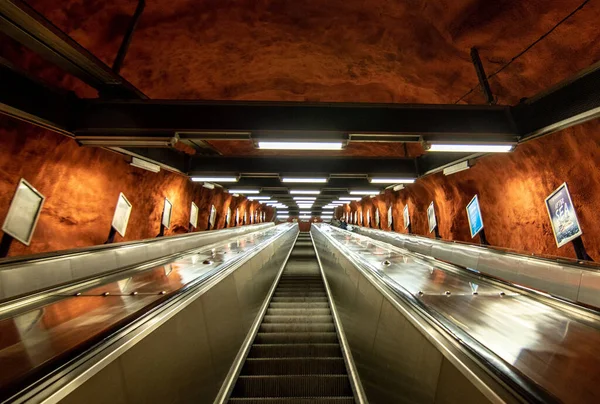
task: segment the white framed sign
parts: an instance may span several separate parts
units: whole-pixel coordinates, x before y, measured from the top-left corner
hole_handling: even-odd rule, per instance
[[[359,225],[363,226],[364,225],[363,220],[363,214],[362,209],[359,213]]]
[[[227,212],[226,221],[227,227],[229,227],[231,223],[232,212],[230,207],[228,207]]]
[[[371,210],[369,210],[371,209],[367,210],[367,218],[366,223],[367,221],[366,225],[367,227],[371,227]]]
[[[239,224],[240,219],[239,208],[236,209],[236,215],[235,224],[237,227],[240,223]]]
[[[266,219],[266,213],[264,210],[262,213],[262,221],[263,223]]]
[[[6,217],[2,227],[2,231],[25,245],[29,245],[37,224],[45,199],[46,198],[22,177],[19,182],[15,193],[12,200]]]
[[[561,247],[576,238],[582,235],[582,231],[576,213],[566,182],[561,185],[546,198],[545,202],[557,247]]]
[[[379,209],[376,209],[375,212],[375,222],[376,228],[379,228],[380,222]]]
[[[162,219],[161,223],[162,223],[164,227],[168,229],[170,228],[172,209],[172,203],[167,199],[169,198],[165,198],[164,201],[164,205]]]
[[[434,231],[435,227],[437,226],[437,222],[435,213],[434,202],[432,201],[429,206],[427,210],[427,214],[429,226],[429,231],[430,233]]]
[[[407,229],[410,225],[410,221],[409,210],[408,205],[405,205],[403,210],[403,214],[404,228]]]
[[[209,223],[211,228],[214,228],[216,220],[216,208],[213,204],[211,207],[209,218]]]
[[[119,195],[112,222],[112,227],[123,237],[125,236],[126,230],[132,209],[132,204],[128,200],[122,192]]]
[[[480,232],[484,228],[480,206],[478,201],[478,197],[476,194],[469,203],[466,208],[470,231],[472,238]]]
[[[247,210],[244,214],[243,224],[245,225],[248,224],[248,218],[247,220],[248,214]]]
[[[388,209],[387,215],[388,221],[388,227],[392,228],[393,217],[392,212],[392,208],[391,205]]]
[[[197,225],[199,210],[198,206],[193,202],[191,202],[190,221],[191,226],[195,228],[197,227]]]

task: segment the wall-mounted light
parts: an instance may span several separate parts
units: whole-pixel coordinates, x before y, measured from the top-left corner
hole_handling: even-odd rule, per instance
[[[316,195],[320,194],[321,191],[317,190],[290,190],[290,194],[310,195]]]
[[[317,178],[309,178],[289,177],[284,177],[283,179],[282,177],[282,182],[287,183],[325,183],[327,182],[327,178],[321,178],[323,177]]]
[[[272,141],[258,141],[258,148],[268,150],[341,150],[343,146],[343,142],[294,142]]]
[[[156,164],[147,161],[133,156],[130,165],[134,167],[143,169],[152,172],[156,173],[160,172],[160,166]]]
[[[466,144],[444,143],[435,143],[428,146],[427,151],[434,152],[462,152],[485,153],[504,153],[512,151],[516,145],[512,144]]]
[[[202,184],[202,187],[209,189],[214,189],[215,187],[215,185],[211,183],[207,182],[206,182]]]
[[[193,176],[195,177],[191,177],[191,180],[195,182],[218,182],[216,183],[223,182],[237,182],[238,178],[237,177],[229,176],[222,176],[224,177],[216,176],[205,177]]]
[[[372,183],[377,184],[410,184],[415,182],[415,179],[409,178],[371,178],[368,180]]]
[[[403,189],[406,187],[402,184],[398,184],[400,185],[397,185],[393,187],[393,191],[398,191]]]
[[[449,175],[462,171],[469,169],[470,167],[469,161],[468,160],[460,163],[455,164],[451,166],[444,168],[443,173],[445,176]]]
[[[259,190],[253,189],[229,189],[230,194],[231,193],[248,194],[259,194],[260,192]]]

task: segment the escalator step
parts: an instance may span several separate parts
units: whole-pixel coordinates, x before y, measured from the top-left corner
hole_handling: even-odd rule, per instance
[[[263,319],[263,323],[326,323],[333,322],[333,317],[330,315],[265,315]]]
[[[335,327],[333,323],[304,323],[300,324],[288,323],[270,323],[268,324],[262,323],[259,329],[259,333],[278,333],[301,332],[335,332]]]
[[[341,348],[337,343],[329,343],[313,344],[306,343],[302,344],[256,344],[252,346],[249,354],[249,358],[262,358],[285,357],[291,358],[314,357],[342,357]]]
[[[354,404],[354,399],[350,396],[348,397],[309,397],[305,398],[289,397],[278,398],[271,397],[249,398],[231,398],[228,402],[246,404],[261,404],[265,403],[270,404],[313,404],[311,403],[320,404]]]
[[[349,380],[346,375],[279,375],[277,376],[240,376],[234,388],[232,397],[311,397],[350,396],[353,394]]]
[[[313,333],[309,332],[286,333],[261,333],[257,333],[254,343],[259,344],[293,344],[316,343],[338,343],[336,332],[317,332]]]
[[[286,316],[305,315],[303,316],[310,315],[308,316],[315,315],[326,315],[328,316],[332,314],[329,308],[305,308],[299,307],[297,308],[268,308],[266,315],[282,315]]]
[[[279,296],[275,296],[272,298],[272,302],[284,302],[288,303],[295,302],[328,302],[327,297],[325,296],[316,296],[318,297],[312,296],[297,297],[291,296],[285,296],[277,297]]]
[[[268,308],[286,308],[284,309],[291,308],[325,308],[330,309],[329,303],[325,302],[297,302],[293,303],[283,302],[271,302]]]
[[[325,291],[317,292],[304,291],[282,292],[275,291],[274,296],[275,297],[327,297]]]
[[[346,370],[343,358],[312,358],[249,358],[245,363],[241,373],[243,375],[296,375],[319,374],[339,374],[346,375]]]

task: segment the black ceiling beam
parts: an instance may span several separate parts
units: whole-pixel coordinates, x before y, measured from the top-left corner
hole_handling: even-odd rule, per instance
[[[5,114],[57,132],[69,135],[69,120],[77,111],[77,99],[74,95],[51,88],[31,77],[27,73],[16,68],[4,59],[0,58],[0,112]]]
[[[324,157],[196,157],[191,160],[190,169],[190,175],[202,173],[219,172],[256,174],[269,174],[324,175],[336,174],[393,175],[411,177],[415,177],[417,173],[414,159],[410,158],[356,158],[323,156]],[[318,186],[324,184],[312,184]]]
[[[1,0],[0,5],[0,30],[50,62],[58,66],[99,91],[100,95],[116,98],[122,98],[147,99],[145,95],[122,77],[114,72],[104,63],[55,26],[23,1],[19,0]]]
[[[442,153],[430,152],[432,153],[425,154],[417,158],[418,174],[420,176],[426,175],[436,171],[438,171],[447,166],[467,160],[476,157],[473,153]]]
[[[437,105],[323,103],[316,104],[292,102],[216,102],[157,100],[137,101],[113,101],[91,100],[86,102],[75,128],[75,132],[87,134],[97,133],[103,135],[110,133],[117,135],[123,134],[142,133],[210,131],[278,131],[354,133],[382,133],[442,136],[467,135],[485,141],[496,136],[516,136],[515,129],[511,119],[509,107],[499,106]]]
[[[581,72],[577,75],[531,98],[524,100],[519,104],[511,109],[518,129],[523,138],[531,138],[551,133],[600,117],[600,63],[597,64]]]

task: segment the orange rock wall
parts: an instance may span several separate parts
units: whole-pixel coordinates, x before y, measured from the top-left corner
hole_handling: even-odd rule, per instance
[[[575,258],[575,252],[570,244],[557,249],[544,201],[549,194],[564,182],[567,182],[583,232],[582,238],[588,253],[595,261],[600,260],[600,230],[598,226],[600,206],[600,119],[520,145],[513,153],[498,155],[489,155],[478,160],[471,169],[448,176],[440,173],[426,177],[398,192],[389,191],[373,199],[367,198],[343,207],[347,213],[362,209],[365,219],[368,209],[374,215],[373,203],[379,207],[382,229],[388,229],[387,208],[392,205],[395,231],[404,232],[402,213],[404,205],[408,204],[413,233],[430,237],[427,219],[427,206],[434,201],[440,234],[444,239],[479,243],[479,236],[472,240],[469,233],[466,205],[478,193],[487,238],[490,244],[529,253],[554,255]]]
[[[185,176],[162,170],[157,174],[130,166],[123,156],[103,149],[80,147],[70,138],[0,115],[0,221],[4,220],[19,179],[23,177],[47,198],[29,248],[14,240],[8,256],[21,255],[102,244],[107,238],[119,192],[123,192],[133,206],[125,237],[117,235],[115,241],[128,241],[154,237],[159,233],[164,197],[168,198],[173,204],[171,227],[165,234],[170,235],[187,232],[192,200],[199,206],[198,231],[206,230],[210,207],[213,203],[217,209],[217,228],[224,228],[227,209],[231,205],[234,216],[236,208],[240,208],[240,217],[247,211],[253,212],[261,208],[259,203],[250,201],[243,197],[234,197],[218,188],[210,190],[192,182]],[[267,220],[272,220],[272,210],[268,210]]]

